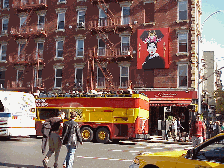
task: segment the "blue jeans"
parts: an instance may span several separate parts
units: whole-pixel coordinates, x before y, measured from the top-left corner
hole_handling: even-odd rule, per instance
[[[72,168],[73,167],[74,157],[76,149],[76,146],[70,145],[66,145],[67,149],[67,154],[65,159],[63,163],[63,165],[66,165],[66,168]]]

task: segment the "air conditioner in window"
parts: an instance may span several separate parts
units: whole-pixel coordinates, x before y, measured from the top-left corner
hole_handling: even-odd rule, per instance
[[[2,34],[7,34],[7,30],[2,30]]]
[[[78,28],[84,28],[85,27],[85,23],[83,22],[79,22],[78,24]]]

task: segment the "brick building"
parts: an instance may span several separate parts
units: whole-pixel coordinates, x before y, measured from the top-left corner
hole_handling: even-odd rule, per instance
[[[196,98],[197,82],[197,37],[200,32],[200,26],[201,4],[200,0],[100,0],[76,0],[72,1],[58,0],[3,0],[1,6],[2,29],[0,40],[1,46],[0,69],[0,79],[1,87],[11,90],[31,91],[42,90],[46,92],[72,92],[73,90],[86,91],[93,89],[99,90],[124,90],[130,87],[135,91],[144,92],[150,99],[150,112],[152,129],[156,130],[158,120],[164,117],[164,106],[172,106],[172,115],[182,117],[182,122],[188,124],[189,112],[187,106]]]

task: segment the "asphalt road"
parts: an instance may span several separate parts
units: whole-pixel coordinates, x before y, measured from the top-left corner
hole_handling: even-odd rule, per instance
[[[79,146],[76,152],[75,159],[73,167],[76,168],[112,168],[128,168],[132,161],[135,156],[140,152],[148,152],[152,153],[171,150],[179,150],[191,148],[191,145],[168,144],[158,143],[136,142],[125,141],[126,143],[122,141],[116,143],[103,144],[90,142],[84,142],[84,144]],[[37,167],[42,167],[42,161],[44,157],[41,152],[41,139],[25,138],[19,138],[21,139],[4,140],[0,140],[0,168],[11,167],[28,167],[32,168]],[[62,146],[59,158],[59,164],[61,167],[66,154],[66,146]],[[54,159],[54,155],[51,156],[49,163],[49,167],[53,167]]]

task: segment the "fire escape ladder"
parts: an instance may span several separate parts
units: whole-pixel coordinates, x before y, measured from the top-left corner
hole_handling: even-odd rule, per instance
[[[110,9],[105,7],[107,6],[107,5],[104,0],[100,0],[102,1],[103,2],[103,6],[102,3],[98,0],[99,7],[100,7],[109,18],[112,22],[114,24],[113,20],[114,16],[114,15]],[[106,12],[105,8],[109,11],[112,16],[112,18],[107,11]]]
[[[98,59],[96,57],[95,61],[96,59],[97,64],[104,76],[106,81],[109,83],[109,87],[105,87],[108,89],[112,89],[110,88],[114,89],[113,82],[113,77],[111,73],[109,72],[108,68],[104,68],[106,69],[106,73],[104,70]],[[105,85],[107,86],[106,82]]]

